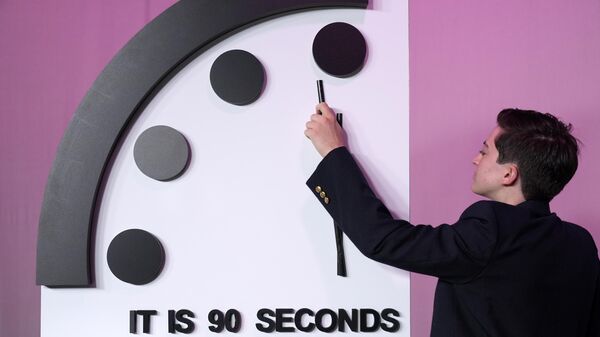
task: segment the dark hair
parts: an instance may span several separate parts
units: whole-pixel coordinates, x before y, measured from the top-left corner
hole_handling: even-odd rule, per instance
[[[571,124],[566,125],[554,116],[548,113],[541,113],[533,110],[505,109],[497,115],[497,122],[502,131],[495,141],[495,145],[499,153],[497,163],[515,163],[519,170],[522,192],[526,200],[535,199],[549,201],[557,195],[570,180],[576,172],[578,165],[578,141],[570,132],[572,128]]]

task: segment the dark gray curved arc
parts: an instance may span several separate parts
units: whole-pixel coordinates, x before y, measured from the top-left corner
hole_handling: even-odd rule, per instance
[[[122,48],[101,73],[80,104],[61,141],[46,187],[39,225],[37,253],[37,284],[56,287],[83,287],[92,285],[92,273],[90,265],[93,218],[97,195],[106,166],[118,141],[139,107],[160,83],[166,77],[191,55],[226,35],[257,22],[296,11],[339,7],[366,8],[369,0],[181,0],[148,24]]]

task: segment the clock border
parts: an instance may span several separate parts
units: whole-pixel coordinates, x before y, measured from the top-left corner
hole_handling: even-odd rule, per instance
[[[181,0],[150,22],[127,43],[112,59],[97,78],[78,107],[61,141],[46,185],[39,224],[37,247],[36,284],[51,287],[70,288],[95,286],[93,271],[94,227],[97,203],[101,194],[105,173],[109,172],[111,159],[120,141],[135,118],[165,84],[193,59],[220,41],[248,27],[277,17],[302,11],[331,8],[368,8],[369,0],[215,0]]]

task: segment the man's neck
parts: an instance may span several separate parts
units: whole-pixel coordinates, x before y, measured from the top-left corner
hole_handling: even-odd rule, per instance
[[[496,195],[488,197],[492,200],[508,204],[515,206],[525,201],[526,200],[523,195],[522,192],[518,191],[508,190],[504,190],[503,193],[501,192]]]
[[[521,197],[508,198],[504,200],[498,200],[498,201],[515,206],[525,201],[525,198]]]

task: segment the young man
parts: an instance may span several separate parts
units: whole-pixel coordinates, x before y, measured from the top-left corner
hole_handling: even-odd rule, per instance
[[[526,337],[557,337],[600,336],[600,264],[596,247],[590,234],[582,227],[563,221],[549,210],[549,201],[560,192],[577,170],[578,141],[570,133],[570,128],[551,115],[528,110],[506,109],[498,113],[497,126],[486,139],[480,152],[472,161],[476,167],[472,188],[474,192],[491,200],[477,202],[466,209],[456,223],[437,226],[413,225],[406,221],[393,219],[384,204],[375,196],[345,145],[345,134],[337,123],[334,112],[324,103],[316,107],[322,114],[313,114],[307,124],[305,134],[324,158],[306,183],[336,222],[364,255],[374,260],[410,271],[439,277],[435,297],[431,337],[495,336]]]

